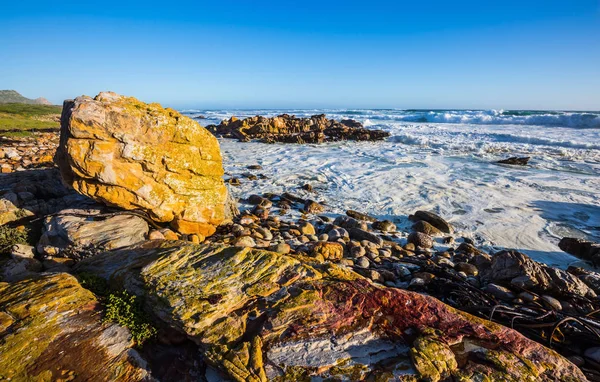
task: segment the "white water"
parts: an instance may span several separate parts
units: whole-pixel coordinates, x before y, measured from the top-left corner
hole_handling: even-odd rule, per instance
[[[358,112],[329,111],[327,115],[338,119],[351,117],[361,121],[368,127],[389,130],[392,136],[383,142],[346,142],[315,145],[244,143],[226,139],[220,140],[227,174],[241,178],[242,187],[232,187],[236,196],[243,197],[253,193],[289,191],[308,197],[298,186],[308,182],[318,191],[312,197],[326,202],[331,213],[343,213],[347,208],[394,220],[400,227],[409,228],[407,215],[419,209],[431,210],[448,219],[463,234],[491,250],[510,248],[522,250],[541,262],[564,267],[577,260],[559,250],[557,244],[562,236],[574,236],[596,240],[600,239],[600,127],[580,126],[574,128],[572,123],[542,126],[519,123],[505,124],[502,118],[495,123],[423,123],[400,122],[388,111],[369,110]],[[260,114],[273,115],[285,112],[303,116],[328,111],[320,110],[296,111],[218,111],[211,115],[219,118]],[[498,165],[493,162],[510,156],[532,156],[528,167]],[[250,164],[261,164],[264,170],[252,172],[266,174],[269,179],[250,181],[240,176]],[[487,112],[442,111],[437,114],[464,115],[467,121],[473,115],[494,114]],[[536,116],[556,116],[565,120],[567,113],[538,112]],[[217,120],[199,121],[205,125]]]

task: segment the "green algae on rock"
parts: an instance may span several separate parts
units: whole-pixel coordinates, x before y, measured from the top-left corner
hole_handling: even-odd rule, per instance
[[[98,303],[93,294],[80,286],[75,277],[62,273],[58,273],[13,283],[0,283],[0,380],[27,381],[46,381],[63,379],[90,380],[111,380],[140,381],[148,376],[144,361],[135,350],[130,348],[133,344],[128,330],[115,324],[103,324],[96,308]]]
[[[145,297],[149,309],[167,324],[183,333],[198,345],[203,358],[237,381],[302,380],[313,378],[440,381],[449,378],[460,380],[553,381],[584,381],[585,377],[578,368],[556,353],[510,329],[456,310],[431,297],[393,288],[379,287],[344,267],[328,263],[320,263],[309,257],[296,257],[255,249],[197,245],[180,242],[149,242],[145,244],[108,252],[77,264],[76,271],[96,274],[112,284]]]

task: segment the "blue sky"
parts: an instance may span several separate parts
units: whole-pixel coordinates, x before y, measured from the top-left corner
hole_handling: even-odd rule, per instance
[[[68,1],[14,2],[3,5],[0,14],[0,89],[14,89],[29,97],[44,96],[56,103],[82,94],[93,95],[102,90],[110,90],[179,108],[325,107],[408,108],[600,109],[600,2],[584,0],[562,1],[379,1],[238,1],[153,2],[124,1],[78,2]]]

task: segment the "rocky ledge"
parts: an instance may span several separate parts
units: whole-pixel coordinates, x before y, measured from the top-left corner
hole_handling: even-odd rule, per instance
[[[269,143],[281,142],[286,143],[319,143],[346,140],[368,141],[381,140],[389,136],[388,131],[365,129],[361,123],[353,120],[343,120],[339,122],[332,119],[327,119],[324,114],[312,116],[308,118],[299,118],[292,115],[283,114],[275,117],[268,117],[258,116],[246,118],[242,120],[235,117],[223,121],[218,125],[210,125],[206,128],[217,136],[229,138],[236,138],[241,141],[258,140]]]

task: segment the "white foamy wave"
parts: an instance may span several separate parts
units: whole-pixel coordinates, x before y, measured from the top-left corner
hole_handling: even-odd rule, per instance
[[[506,134],[495,134],[496,140],[501,141],[519,143],[523,143],[532,145],[551,146],[570,148],[589,150],[600,150],[600,144],[584,142],[578,142],[571,140],[559,140],[549,139],[541,137],[525,136]]]
[[[388,141],[410,145],[425,146],[435,148],[441,148],[448,145],[455,146],[463,145],[466,148],[472,146],[472,144],[481,144],[485,142],[524,144],[536,146],[543,146],[589,150],[600,150],[600,144],[596,143],[582,142],[560,139],[551,139],[540,137],[486,132],[486,134],[455,134],[453,139],[447,139],[448,137],[403,133],[391,136]]]
[[[471,124],[494,125],[525,125],[548,126],[578,128],[600,128],[600,113],[596,112],[566,112],[544,111],[515,111],[493,110],[482,111],[480,110],[439,110],[424,111],[416,110],[407,110],[390,114],[369,116],[370,119],[390,120],[408,122],[437,123]]]

